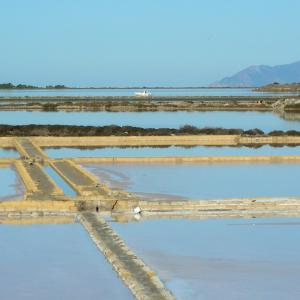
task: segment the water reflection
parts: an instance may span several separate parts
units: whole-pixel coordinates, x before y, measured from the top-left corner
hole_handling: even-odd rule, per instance
[[[44,149],[49,156],[53,158],[76,157],[156,157],[179,156],[249,156],[272,155],[276,156],[279,155],[300,155],[300,147],[285,146],[281,147],[274,147],[266,145],[254,148],[244,147],[232,147],[224,146],[220,147],[210,146],[170,146],[150,147],[146,146],[138,147],[83,147],[79,148],[75,147],[66,147],[46,148]]]
[[[24,195],[24,188],[23,184],[16,171],[12,168],[6,167],[8,168],[0,168],[0,201],[19,199],[22,199]]]
[[[13,148],[0,148],[0,158],[14,158],[19,157],[19,153]]]
[[[32,300],[69,299],[77,300],[90,299],[134,299],[129,291],[123,284],[104,257],[96,248],[85,231],[80,224],[71,224],[67,225],[42,225],[18,226],[0,225],[0,245],[1,267],[0,298],[5,300],[28,299]]]
[[[114,188],[120,188],[137,193],[141,196],[152,200],[167,199],[170,197],[198,199],[219,199],[228,198],[261,197],[298,196],[300,195],[298,180],[300,172],[300,165],[287,163],[271,164],[252,163],[248,164],[195,164],[191,163],[173,164],[160,164],[156,163],[146,164],[132,164],[128,163],[116,164],[108,164],[85,164],[84,167],[97,176],[104,182]]]
[[[287,120],[281,118],[277,115],[270,112],[226,112],[222,111],[196,112],[68,112],[60,111],[56,112],[24,111],[0,111],[1,124],[17,125],[38,124],[84,125],[100,126],[113,124],[123,126],[127,125],[132,126],[148,128],[159,128],[163,127],[174,128],[178,128],[187,124],[203,128],[208,127],[239,128],[247,130],[249,129],[258,128],[266,132],[274,130],[300,130],[300,122]]]
[[[253,91],[249,88],[189,88],[169,89],[150,89],[151,94],[154,96],[270,96],[293,95],[297,95],[298,93],[289,92],[283,93],[259,92]],[[32,90],[0,90],[0,96],[11,97],[19,97],[42,96],[133,96],[138,89],[62,89],[56,90],[52,89],[48,90],[47,89],[39,90],[36,89]]]
[[[68,184],[67,183],[52,167],[48,166],[46,167],[44,167],[44,171],[52,178],[58,187],[62,190],[65,195],[73,197],[77,196],[77,194],[75,190]]]
[[[208,220],[202,221],[180,220],[161,220],[138,222],[123,224],[112,222],[111,226],[117,231],[129,246],[150,266],[154,269],[165,282],[168,288],[180,299],[234,299],[238,300],[251,299],[298,299],[300,295],[300,288],[298,284],[298,279],[300,275],[300,236],[299,225],[300,219],[257,219],[253,220],[236,219],[232,220]]]

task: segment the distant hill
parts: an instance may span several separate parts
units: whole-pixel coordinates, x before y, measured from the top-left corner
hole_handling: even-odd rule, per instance
[[[255,66],[251,66],[237,73],[230,77],[226,77],[221,80],[210,85],[213,87],[257,87],[269,84],[274,82],[283,83],[289,83],[300,82],[300,61],[294,63],[283,65],[273,66],[261,65]]]

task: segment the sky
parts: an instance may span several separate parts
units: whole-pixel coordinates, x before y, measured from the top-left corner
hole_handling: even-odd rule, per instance
[[[0,0],[0,82],[8,82],[40,85],[55,84],[64,84],[70,86],[198,86],[205,85],[237,72],[246,67],[259,64],[274,65],[300,61],[300,0],[135,0]]]

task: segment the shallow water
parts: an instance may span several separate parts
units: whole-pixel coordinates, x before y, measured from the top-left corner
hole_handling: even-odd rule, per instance
[[[300,130],[300,121],[288,120],[282,118],[270,112],[226,112],[222,111],[200,112],[65,112],[61,111],[57,112],[21,111],[0,111],[0,116],[1,124],[19,125],[30,124],[50,124],[73,125],[83,125],[100,126],[113,124],[122,126],[125,125],[147,128],[145,127],[159,128],[163,127],[172,128],[178,128],[187,124],[199,127],[216,127],[248,129],[259,128],[266,132],[274,130]]]
[[[12,168],[6,167],[8,168],[0,168],[0,201],[17,199],[21,199],[23,197],[24,193],[24,188],[23,184],[21,180],[14,169]]]
[[[229,147],[225,146],[221,147],[196,146],[192,147],[181,147],[177,146],[163,147],[114,147],[76,148],[72,147],[50,148],[44,148],[45,152],[52,158],[77,157],[156,157],[179,156],[242,156],[244,155],[249,156],[272,155],[300,155],[300,147],[272,147],[268,145],[265,145],[258,148],[238,147]]]
[[[132,96],[140,90],[136,89],[65,89],[55,90],[51,89],[49,90],[46,89],[42,90],[0,90],[0,96],[12,97],[37,96]],[[276,95],[274,96],[287,95],[296,95],[299,93],[275,93],[259,92],[255,92],[248,88],[196,88],[192,89],[157,89],[149,90],[153,96],[269,96]]]
[[[76,191],[68,184],[66,182],[52,167],[48,166],[49,167],[44,167],[45,172],[52,178],[59,188],[63,191],[65,195],[73,197],[78,195],[77,194]]]
[[[12,158],[19,157],[19,153],[14,149],[10,148],[0,148],[0,158]]]
[[[299,299],[300,295],[299,277],[300,273],[300,219],[254,219],[250,220],[238,219],[194,221],[196,220],[176,220],[161,220],[126,223],[111,223],[112,227],[118,232],[125,241],[148,265],[154,269],[178,299],[214,299],[249,300],[256,299],[260,300],[269,299],[275,300],[288,299]]]
[[[87,299],[133,299],[129,291],[123,284],[104,257],[96,248],[83,228],[80,224],[70,224],[68,225],[44,225],[16,226],[0,225],[0,249],[1,265],[0,298],[4,300],[23,300],[28,299],[33,300],[68,299],[76,300]]]
[[[299,184],[300,164],[288,164],[284,163],[276,164],[260,164],[256,163],[242,164],[194,164],[190,163],[174,164],[142,164],[144,163],[136,164],[123,163],[121,164],[88,164],[82,165],[89,171],[96,175],[101,180],[114,188],[122,188],[132,192],[138,193],[154,200],[171,196],[176,197],[181,197],[193,199],[215,199],[249,197],[267,197],[296,196],[300,196]]]

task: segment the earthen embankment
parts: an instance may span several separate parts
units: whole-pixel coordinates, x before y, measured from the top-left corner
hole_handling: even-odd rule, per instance
[[[88,96],[84,97],[77,96],[37,97],[0,97],[0,110],[59,111],[97,111],[120,112],[166,111],[273,111],[272,104],[276,102],[300,98],[296,96],[154,96],[144,99],[132,96],[102,96],[92,97]]]
[[[81,222],[91,237],[94,242],[110,263],[137,299],[150,300],[154,299],[167,300],[176,299],[169,290],[167,290],[157,275],[138,257],[130,250],[124,242],[110,227],[105,221],[105,220],[93,213],[83,213],[82,215]]]

